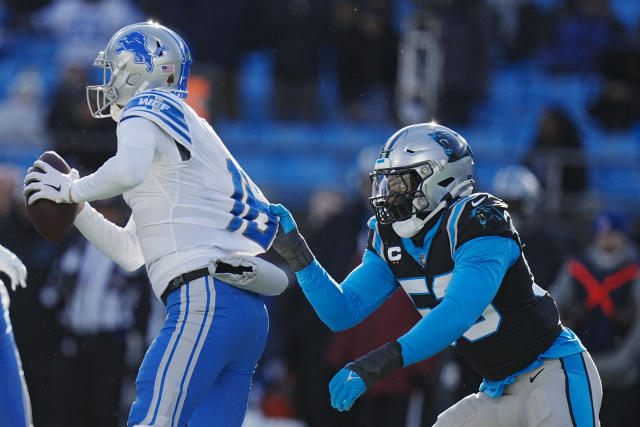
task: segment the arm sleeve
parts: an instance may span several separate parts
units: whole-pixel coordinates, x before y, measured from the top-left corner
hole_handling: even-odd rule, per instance
[[[381,305],[397,288],[392,271],[384,261],[377,255],[369,250],[366,250],[361,264],[353,270],[343,282],[338,284],[314,258],[311,264],[296,274],[301,287],[307,298],[322,321],[334,331],[347,329],[359,323]]]
[[[133,117],[118,124],[117,130],[118,146],[116,154],[105,162],[97,171],[76,181],[71,188],[72,201],[79,202],[103,199],[119,195],[133,188],[142,183],[146,176],[154,156],[158,137],[161,130],[153,123],[143,118]]]
[[[132,216],[124,228],[120,227],[106,219],[86,202],[84,208],[76,217],[74,224],[79,231],[99,250],[127,271],[132,271],[140,267],[144,264],[144,258],[135,231],[135,223]]]
[[[520,254],[520,247],[513,239],[496,236],[476,238],[465,243],[458,248],[454,256],[454,270],[443,300],[411,329],[397,341],[401,344],[404,367],[430,357],[441,351],[457,339],[475,323],[483,311],[492,301],[508,268],[516,262]]]

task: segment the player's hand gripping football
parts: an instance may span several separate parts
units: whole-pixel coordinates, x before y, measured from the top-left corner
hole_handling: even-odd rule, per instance
[[[307,245],[305,240],[299,232],[296,224],[290,212],[283,206],[279,204],[271,204],[269,208],[271,213],[275,215],[279,218],[279,230],[273,243],[273,247],[289,264],[292,269],[296,272],[300,271],[309,265],[313,261],[314,257]]]
[[[348,368],[349,364],[341,369],[332,379],[329,384],[330,397],[332,406],[339,411],[348,411],[352,406],[356,399],[362,395],[367,389],[366,385],[358,373]]]
[[[26,283],[27,271],[25,266],[19,258],[12,252],[0,245],[0,271],[4,272],[8,276],[11,281],[10,285],[12,290],[15,291],[18,285],[24,288],[26,287]]]
[[[73,203],[71,196],[71,187],[74,181],[79,180],[79,174],[77,170],[73,169],[67,174],[63,174],[47,163],[41,160],[37,160],[26,176],[24,182],[24,188],[23,193],[26,197],[30,195],[28,202],[30,206],[38,200],[43,199],[49,200],[58,203]]]

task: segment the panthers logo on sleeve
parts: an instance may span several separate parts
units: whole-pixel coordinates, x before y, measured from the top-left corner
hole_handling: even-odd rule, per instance
[[[515,238],[519,242],[516,231],[513,225],[505,203],[501,200],[487,193],[475,193],[458,201],[450,208],[450,215],[447,221],[447,231],[449,235],[452,254],[462,244],[474,238],[485,236],[498,236]]]

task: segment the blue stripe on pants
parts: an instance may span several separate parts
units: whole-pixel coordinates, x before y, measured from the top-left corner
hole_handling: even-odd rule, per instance
[[[128,425],[135,425],[143,423],[152,424],[155,420],[161,399],[167,371],[185,325],[186,311],[182,310],[183,300],[188,301],[187,286],[184,286],[178,290],[173,292],[169,297],[167,305],[168,316],[159,335],[153,342],[148,350],[140,367],[136,381],[136,400],[133,404],[129,416]],[[157,375],[162,368],[162,376]]]
[[[189,427],[240,427],[246,410],[247,399],[254,370],[265,343],[268,327],[268,318],[264,304],[258,296],[205,276],[187,284],[169,295],[167,303],[167,319],[161,332],[149,349],[140,368],[136,384],[136,400],[131,410],[128,425],[146,425],[183,427],[188,421]]]
[[[582,353],[564,357],[560,359],[562,367],[565,372],[566,378],[566,391],[569,408],[573,425],[579,427],[595,427],[595,419],[590,382],[583,358]]]

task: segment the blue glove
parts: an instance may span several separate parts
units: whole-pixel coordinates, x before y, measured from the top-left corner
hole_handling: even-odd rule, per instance
[[[357,398],[361,396],[367,389],[365,384],[360,375],[348,368],[343,368],[331,379],[329,386],[332,407],[333,407],[339,411],[348,411],[351,407]]]
[[[285,234],[293,230],[297,227],[292,215],[283,205],[279,204],[270,204],[269,208],[270,212],[278,217],[283,230]]]

